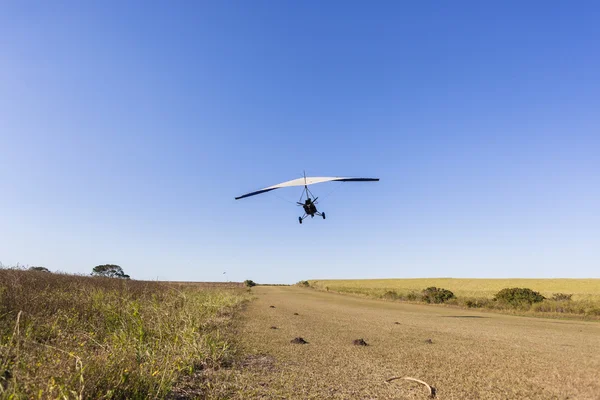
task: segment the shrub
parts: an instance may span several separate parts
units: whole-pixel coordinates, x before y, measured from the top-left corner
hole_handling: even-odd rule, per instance
[[[475,300],[471,300],[469,299],[465,301],[465,305],[469,308],[478,308],[480,307],[477,301]]]
[[[552,297],[552,300],[557,301],[570,301],[573,295],[573,294],[558,293],[554,293]]]
[[[600,316],[600,308],[598,307],[593,307],[586,310],[585,314],[589,316]]]
[[[310,287],[310,283],[308,281],[304,280],[303,281],[299,281],[297,284],[298,286],[305,287]]]
[[[253,287],[257,285],[254,281],[250,280],[245,280],[244,283],[245,286],[248,287]]]
[[[382,296],[383,299],[390,300],[397,300],[400,296],[394,291],[386,291]]]
[[[516,308],[525,305],[530,305],[534,303],[542,302],[545,298],[540,293],[527,288],[505,288],[500,291],[495,295],[494,300],[503,303],[508,304]]]
[[[418,301],[420,300],[420,296],[419,294],[414,292],[409,292],[406,297],[408,301]]]
[[[428,303],[435,303],[437,304],[446,302],[450,299],[455,297],[453,293],[449,290],[441,288],[434,287],[430,287],[422,290],[422,300]]]

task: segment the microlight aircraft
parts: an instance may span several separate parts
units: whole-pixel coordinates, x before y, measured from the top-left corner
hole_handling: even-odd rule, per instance
[[[281,188],[297,186],[304,186],[300,199],[297,203],[297,205],[302,206],[304,211],[304,215],[297,218],[300,224],[309,216],[312,218],[316,215],[322,217],[323,219],[327,218],[325,212],[319,212],[316,207],[318,198],[309,190],[308,186],[319,183],[332,182],[366,182],[379,181],[379,178],[340,177],[307,177],[304,174],[304,177],[288,181],[271,186],[252,192],[240,196],[235,198],[236,200],[264,193]],[[307,199],[303,199],[305,195]]]

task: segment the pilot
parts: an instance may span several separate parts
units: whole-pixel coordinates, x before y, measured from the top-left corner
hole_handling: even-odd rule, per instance
[[[310,209],[311,201],[308,197],[305,201],[305,204],[303,206],[305,213],[310,214]]]

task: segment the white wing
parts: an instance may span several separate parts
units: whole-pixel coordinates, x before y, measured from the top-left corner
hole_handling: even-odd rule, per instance
[[[273,190],[285,187],[302,186],[333,181],[346,182],[358,182],[379,181],[379,178],[363,178],[341,177],[304,177],[292,180],[258,190],[254,192],[248,193],[241,196],[235,198],[236,200],[248,197],[267,192]]]

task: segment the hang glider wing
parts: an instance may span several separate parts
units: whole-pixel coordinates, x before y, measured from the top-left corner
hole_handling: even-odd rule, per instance
[[[277,189],[286,187],[310,185],[314,184],[334,181],[343,182],[360,182],[379,181],[379,178],[364,178],[342,177],[302,177],[265,188],[261,189],[257,191],[245,194],[241,196],[235,198],[236,200],[260,194],[268,192]]]

